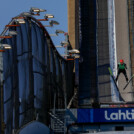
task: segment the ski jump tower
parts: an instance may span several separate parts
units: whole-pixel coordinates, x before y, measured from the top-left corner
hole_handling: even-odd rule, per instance
[[[79,80],[78,101],[79,103],[77,111],[77,123],[70,125],[70,133],[72,128],[78,127],[78,131],[82,132],[82,128],[89,133],[111,131],[106,133],[108,134],[112,131],[127,131],[124,133],[130,133],[126,130],[132,131],[134,129],[129,126],[134,126],[133,121],[133,117],[128,118],[128,114],[133,114],[133,110],[134,104],[133,95],[134,91],[133,86],[133,80],[124,91],[123,89],[126,84],[125,77],[121,74],[117,83],[118,89],[117,90],[108,70],[110,66],[114,77],[114,79],[117,74],[117,63],[123,58],[128,67],[127,74],[129,78],[133,75],[133,58],[134,60],[133,53],[133,15],[133,11],[134,0],[83,0],[75,1],[74,8],[69,9],[75,9],[75,14],[73,19],[79,24],[79,36],[75,38],[79,40],[76,45],[79,50],[81,56],[79,62]],[[79,8],[76,8],[76,5],[79,5]],[[70,31],[70,36],[72,34]]]
[[[124,59],[125,63],[126,63],[128,68],[127,72],[129,79],[132,75],[132,67],[131,67],[133,63],[132,58],[133,53],[132,42],[132,12],[132,6],[131,9],[131,14],[129,8],[133,5],[131,0],[130,1],[124,0],[100,0],[102,1],[96,0],[92,0],[89,2],[88,0],[82,1],[83,0],[75,1],[68,1],[69,18],[69,36],[72,37],[75,35],[71,43],[78,49],[80,50],[81,55],[79,67],[79,103],[82,107],[89,105],[93,102],[105,103],[110,102],[121,102],[120,97],[121,96],[125,102],[133,102],[133,87],[131,82],[125,90],[122,90],[126,83],[124,76],[121,73],[119,80],[117,84],[119,91],[117,90],[113,81],[112,80],[108,71],[108,67],[111,67],[114,77],[116,77],[117,73],[117,64],[120,59]],[[131,32],[131,48],[130,47],[129,36],[129,32]],[[129,29],[130,25],[127,19],[131,19],[131,31]],[[73,31],[70,29],[75,29]],[[75,43],[73,42],[75,38]]]

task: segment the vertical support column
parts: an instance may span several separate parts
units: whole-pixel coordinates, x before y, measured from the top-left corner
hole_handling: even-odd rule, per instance
[[[47,70],[46,68],[47,72],[46,74],[47,76],[47,83],[45,84],[48,84],[47,88],[49,89],[45,91],[45,95],[44,93],[46,99],[44,99],[48,101],[46,103],[45,101],[46,106],[46,110],[48,113],[49,109],[51,109],[51,106],[52,102],[51,104],[52,97],[51,99],[52,95],[51,97],[51,90],[52,92],[51,88],[54,88],[50,85],[53,84],[51,82],[51,78],[52,78],[50,70],[51,64],[50,65],[51,61],[51,55],[52,57],[51,52],[51,43],[50,39],[46,37],[46,41],[48,46],[47,45],[48,48],[47,55],[46,59],[47,57]],[[55,109],[55,90],[54,92],[54,111]],[[50,122],[49,117],[47,121]],[[54,112],[55,114],[55,111]],[[47,116],[47,113],[46,114]]]
[[[3,97],[3,73],[2,75],[3,71],[2,73],[3,67],[3,57],[1,52],[0,59],[1,57],[0,62],[1,62],[0,65],[1,63],[0,70],[1,70],[0,73],[0,134],[4,134],[4,127],[3,129],[4,125],[3,127],[4,123],[3,125],[4,121],[4,105],[3,100],[4,102]]]
[[[98,84],[97,69],[97,55],[96,36],[96,0],[80,0],[80,12],[81,16],[80,17],[80,31],[81,35],[80,42],[80,50],[81,58],[79,75],[80,75],[79,80],[79,106],[84,107],[90,107],[93,103],[97,103],[98,93],[98,87],[97,82]]]
[[[0,111],[0,130],[0,134],[3,134],[1,133],[2,131],[2,114],[1,113],[3,112]],[[2,103],[1,99],[0,101],[0,109],[1,110]],[[0,98],[1,98],[1,90],[0,92]],[[1,88],[1,84],[0,86]]]
[[[75,26],[75,0],[68,0],[68,33],[70,37],[70,42],[73,48],[75,48],[75,29],[76,31]]]
[[[12,55],[13,57],[13,65],[14,63],[13,68],[13,90],[14,104],[14,120],[13,118],[14,122],[14,131],[16,132],[19,127],[19,90],[18,77],[18,73],[17,58],[17,40],[15,37],[13,44],[15,45],[12,46],[13,48],[12,47],[13,51]]]
[[[28,47],[29,51],[28,55],[29,63],[29,91],[30,89],[29,98],[30,106],[31,110],[29,111],[32,111],[28,114],[31,114],[28,116],[32,116],[29,118],[32,119],[34,115],[33,116],[34,112],[34,87],[33,82],[34,84],[34,80],[33,76],[34,78],[33,73],[33,63],[32,59],[33,61],[32,53],[32,49],[31,34],[31,27],[32,23],[31,25],[31,19],[28,19],[28,24],[29,22],[28,29]]]
[[[72,48],[77,48],[78,50],[79,46],[79,0],[68,0],[68,33],[70,37],[70,41]]]
[[[2,72],[0,70],[0,134],[2,134],[2,96],[1,98],[2,94],[1,92],[2,86],[2,81],[1,83],[2,79]],[[0,68],[2,71],[2,53],[0,53]]]

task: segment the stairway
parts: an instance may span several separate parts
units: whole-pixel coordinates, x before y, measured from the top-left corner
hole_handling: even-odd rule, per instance
[[[64,134],[65,130],[65,110],[63,109],[59,110],[59,109],[55,111],[55,114],[49,113],[51,117],[51,129],[53,130],[54,134]]]
[[[49,113],[51,117],[51,129],[53,130],[54,134],[65,134],[67,129],[67,127],[68,125],[73,123],[76,122],[76,115],[73,113],[77,113],[77,109],[71,110],[73,109],[65,109],[67,110],[63,109],[56,109],[55,112],[55,114]]]

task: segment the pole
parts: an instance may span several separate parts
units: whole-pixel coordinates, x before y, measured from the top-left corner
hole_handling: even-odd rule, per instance
[[[2,75],[3,71],[2,73],[3,67],[3,61],[2,52],[0,55],[0,65],[1,63],[0,67],[0,71],[1,69],[0,74],[0,134],[4,134],[4,110],[3,103],[4,105],[3,100],[3,73]]]
[[[0,134],[4,134],[5,125],[4,120],[4,113],[3,100],[3,83],[1,81],[0,90],[1,88],[0,93],[0,99],[1,97],[0,102]]]
[[[1,133],[2,131],[2,113],[1,115],[2,111],[1,112],[2,107],[1,109],[2,104],[1,103],[2,103],[1,99],[0,100],[0,134],[3,134]],[[0,74],[0,98],[1,98],[1,72]]]

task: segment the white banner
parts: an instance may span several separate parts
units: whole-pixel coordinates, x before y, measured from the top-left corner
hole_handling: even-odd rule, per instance
[[[116,77],[117,73],[117,56],[116,51],[117,53],[116,48],[116,39],[115,24],[115,13],[114,0],[108,0],[108,23],[109,39],[109,46],[110,62],[110,66],[112,70],[114,77]],[[113,82],[112,83],[112,78],[111,81],[111,89],[112,101],[114,102],[118,102],[119,100],[119,93],[116,88]]]

